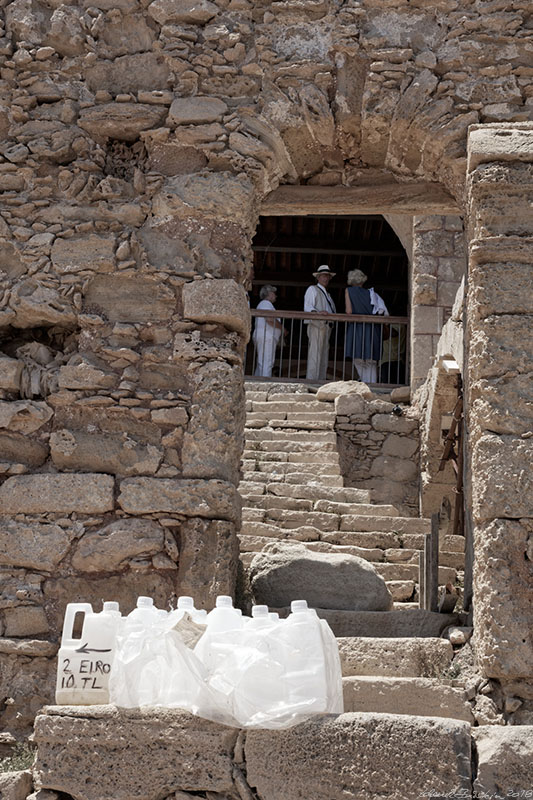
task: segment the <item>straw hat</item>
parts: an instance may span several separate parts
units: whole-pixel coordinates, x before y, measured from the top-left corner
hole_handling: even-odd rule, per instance
[[[328,265],[322,265],[318,267],[317,271],[312,273],[315,278],[317,278],[321,275],[324,274],[328,274],[333,277],[337,274],[335,273],[330,270]]]

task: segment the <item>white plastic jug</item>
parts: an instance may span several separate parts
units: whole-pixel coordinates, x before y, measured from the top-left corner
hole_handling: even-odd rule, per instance
[[[104,602],[102,612],[94,613],[89,603],[73,603],[67,605],[64,622],[61,645],[58,656],[58,667],[56,687],[56,703],[63,705],[109,704],[109,679],[115,651],[117,633],[121,618],[118,602]],[[74,629],[75,619],[78,612],[83,614],[83,624],[80,638],[74,638]]]
[[[177,603],[177,608],[173,610],[169,613],[169,620],[173,625],[180,621],[186,612],[187,612],[194,622],[199,624],[206,625],[207,623],[207,613],[204,609],[195,609],[193,598],[188,596],[179,596]]]

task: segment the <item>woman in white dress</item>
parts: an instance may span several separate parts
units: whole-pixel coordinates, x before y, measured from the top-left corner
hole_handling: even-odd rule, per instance
[[[255,327],[253,335],[257,356],[257,363],[254,376],[271,377],[275,356],[276,347],[284,329],[280,320],[261,317],[257,317],[255,321]],[[264,285],[260,291],[260,302],[257,307],[258,310],[275,310],[274,304],[277,294],[277,288],[271,285]]]

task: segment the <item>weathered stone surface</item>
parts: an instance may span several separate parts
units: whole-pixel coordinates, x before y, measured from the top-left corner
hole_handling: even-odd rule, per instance
[[[123,519],[112,523],[98,530],[86,532],[77,545],[72,557],[72,566],[78,571],[91,573],[112,572],[125,568],[129,559],[134,558],[147,558],[161,551],[164,543],[164,529],[154,521],[138,519]]]
[[[530,499],[533,492],[533,478],[529,466],[533,458],[533,440],[509,436],[498,436],[491,434],[485,434],[474,444],[472,456],[472,466],[477,478],[473,487],[473,508],[474,516],[478,521],[505,517],[512,518],[529,517],[531,513]],[[496,480],[492,476],[499,476]]]
[[[232,757],[238,731],[193,716],[179,710],[119,710],[109,706],[96,706],[84,709],[68,707],[49,707],[36,718],[35,736],[38,747],[37,773],[40,786],[59,790],[83,800],[103,800],[111,797],[115,800],[155,800],[177,790],[223,793],[233,793]],[[98,747],[97,777],[93,748],[72,748],[65,751],[65,741],[94,741]],[[174,742],[172,759],[168,754],[168,741]]]
[[[101,513],[111,510],[114,506],[113,493],[114,481],[111,476],[86,473],[81,475],[65,474],[43,474],[14,476],[7,479],[0,488],[0,507],[5,514],[20,513],[39,513],[56,512]]]
[[[207,0],[155,0],[148,6],[148,12],[152,18],[161,24],[165,24],[169,22],[181,24],[204,24],[214,17],[218,12],[217,6]]]
[[[376,414],[372,420],[372,424],[375,430],[400,434],[410,434],[417,428],[417,420],[404,417],[399,417],[392,415]]]
[[[153,322],[169,319],[175,307],[175,296],[171,290],[155,281],[140,277],[122,277],[118,275],[102,275],[94,278],[90,283],[84,298],[84,307],[90,309],[94,307],[96,312],[104,313],[108,319],[114,322]]]
[[[110,103],[82,110],[80,115],[79,126],[95,137],[109,137],[128,142],[135,141],[141,132],[154,127],[164,120],[165,110],[158,106],[136,103]]]
[[[254,558],[250,567],[251,587],[256,602],[276,606],[288,606],[293,599],[306,599],[312,608],[372,611],[386,611],[392,607],[392,599],[384,581],[369,562],[355,556],[332,553],[319,553],[311,551],[302,544],[273,543]]]
[[[132,514],[140,514],[158,512],[171,512],[191,517],[217,518],[235,521],[239,514],[239,498],[233,485],[219,480],[203,480],[185,479],[181,480],[150,478],[128,478],[121,482],[118,503],[125,512]]]
[[[106,91],[113,95],[142,90],[166,90],[169,76],[169,68],[160,53],[150,51],[125,55],[110,61],[100,60],[87,68],[86,73],[87,85],[91,91]],[[116,113],[121,105],[126,107],[122,116],[126,119],[131,116],[133,120],[145,118],[148,123],[145,129],[155,127],[167,111],[164,107],[159,109],[159,113],[151,118],[147,107],[137,103],[122,103],[107,103],[103,106],[96,106],[100,111],[99,117],[105,119],[104,107],[112,114]],[[98,116],[90,116],[92,123]],[[136,113],[135,106],[141,106]],[[81,120],[86,118],[82,113]]]
[[[215,477],[237,483],[239,458],[242,451],[242,433],[244,426],[244,408],[241,369],[223,362],[211,362],[194,371],[194,388],[190,410],[190,421],[184,436],[182,452],[183,476],[193,478],[204,478]]]
[[[50,438],[50,448],[52,460],[56,467],[62,470],[95,471],[127,476],[153,474],[157,471],[163,457],[163,451],[155,446],[140,444],[133,439],[118,435],[86,433],[64,429],[53,433]]]
[[[417,609],[399,610],[381,612],[369,611],[349,611],[324,609],[316,608],[318,615],[327,621],[337,637],[384,637],[388,638],[421,637],[439,637],[444,629],[450,625],[457,624],[457,616],[453,614],[444,614]]]
[[[351,713],[335,717],[328,716],[309,721],[285,731],[251,731],[247,734],[245,748],[248,782],[264,800],[310,800],[343,800],[347,794],[355,798],[387,796],[393,800],[418,800],[423,794],[470,793],[470,746],[469,725],[464,722],[428,718],[395,716],[387,714]]]
[[[498,519],[479,525],[475,532],[474,590],[476,598],[474,636],[477,659],[484,674],[490,677],[501,678],[528,677],[533,661],[533,630],[529,622],[533,611],[533,599],[531,595],[531,569],[533,533],[530,519],[521,521]]]
[[[178,582],[180,593],[194,596],[197,607],[209,609],[214,607],[217,595],[233,595],[236,581],[239,552],[235,524],[224,521],[209,521],[198,519],[190,519],[183,523],[180,530],[180,545]]]
[[[28,769],[23,771],[13,771],[0,773],[0,796],[5,800],[25,800],[32,789],[33,784],[32,775]]]
[[[30,434],[38,430],[50,419],[53,413],[52,409],[45,402],[25,400],[27,401],[4,402],[0,402],[0,427],[25,434]]]
[[[176,176],[165,181],[161,191],[154,197],[153,212],[155,216],[175,215],[189,217],[193,215],[201,215],[206,218],[219,221],[226,220],[233,222],[249,222],[245,211],[253,201],[253,188],[248,178],[241,174],[236,176],[228,172],[210,172],[204,171],[190,175]]]
[[[477,755],[477,774],[473,788],[477,796],[498,797],[527,796],[533,785],[533,726],[512,726],[486,725],[473,729],[472,734]]]
[[[0,654],[9,655],[27,656],[32,657],[51,657],[56,655],[59,645],[49,641],[26,639],[20,640],[16,639],[0,638]]]
[[[114,256],[115,242],[114,238],[91,235],[83,238],[56,239],[52,247],[51,258],[56,269],[61,273],[75,273],[80,270],[89,268],[95,271],[111,271],[114,263]]]
[[[2,722],[4,729],[14,732],[18,736],[28,736],[32,730],[35,715],[44,704],[53,702],[57,667],[57,662],[52,658],[12,655],[0,655],[0,689],[2,696],[11,698],[12,703],[6,704],[2,716]],[[25,640],[18,640],[23,645]],[[40,644],[49,645],[48,641]]]
[[[59,388],[88,390],[109,389],[115,386],[117,382],[117,375],[90,361],[87,357],[77,355],[70,359],[67,365],[61,366],[59,370],[58,381]]]
[[[31,636],[47,633],[49,629],[49,625],[47,619],[44,609],[38,606],[17,606],[19,607],[5,609],[4,613],[5,629],[5,635],[8,637],[12,636],[16,637]]]
[[[1,564],[38,570],[51,571],[58,565],[68,550],[70,543],[70,538],[67,532],[58,525],[33,522],[31,524],[19,522],[12,520],[2,520],[0,524],[0,560]]]
[[[46,461],[49,450],[48,446],[21,433],[11,433],[0,432],[0,459],[4,461],[24,464],[35,468],[40,466]]]
[[[436,679],[413,677],[390,677],[359,676],[342,679],[345,711],[389,713],[427,717],[441,717],[457,719],[473,724],[474,720],[470,704],[466,701],[464,690],[450,686]]]
[[[338,641],[343,673],[345,677],[357,675],[399,677],[438,677],[443,670],[449,667],[453,656],[453,647],[448,640],[441,638],[368,638],[340,637]]]
[[[469,133],[468,164],[468,170],[472,171],[481,164],[488,162],[501,161],[514,161],[529,163],[533,160],[533,149],[531,145],[531,131],[510,125],[494,128],[487,126],[473,126]]]
[[[15,392],[19,392],[21,374],[22,372],[23,364],[20,360],[11,358],[4,356],[0,356],[0,388],[8,391]]]
[[[222,119],[223,115],[227,112],[227,104],[218,98],[208,97],[188,97],[174,99],[169,111],[168,123],[173,125],[210,123]],[[150,11],[157,5],[157,1],[150,6]]]
[[[183,287],[183,299],[184,317],[198,323],[218,323],[238,332],[248,341],[250,333],[250,313],[246,293],[242,287],[232,280],[205,280],[188,283]]]
[[[369,389],[368,385],[359,381],[346,380],[346,381],[331,382],[321,385],[316,394],[316,399],[320,401],[335,401],[344,394],[353,395],[357,395],[365,399],[372,399],[374,396],[373,392]]]

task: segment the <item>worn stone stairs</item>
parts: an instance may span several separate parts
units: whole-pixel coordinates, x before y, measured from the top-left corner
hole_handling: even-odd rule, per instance
[[[240,493],[244,500],[240,544],[242,562],[247,568],[255,555],[273,540],[300,541],[315,551],[351,553],[370,561],[386,581],[395,602],[405,604],[416,600],[419,569],[419,554],[430,527],[430,520],[400,516],[395,506],[372,504],[370,491],[344,487],[336,444],[334,403],[315,400],[315,394],[300,384],[270,384],[251,382],[246,384],[247,413]],[[439,584],[454,582],[463,562],[463,539],[448,536],[440,559]]]

